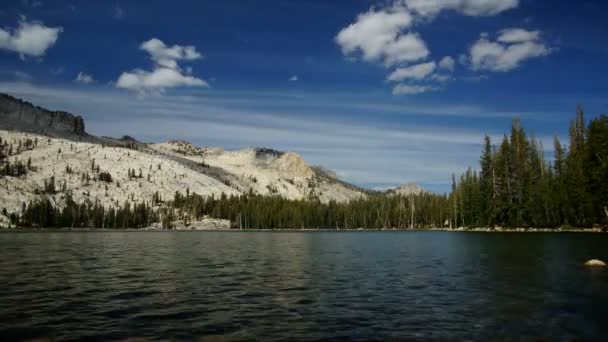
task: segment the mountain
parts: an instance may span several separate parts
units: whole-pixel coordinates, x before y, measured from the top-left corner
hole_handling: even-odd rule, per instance
[[[48,110],[4,94],[0,94],[0,169],[5,171],[0,174],[0,227],[8,214],[21,211],[23,203],[39,198],[49,198],[58,207],[62,206],[68,194],[77,202],[89,200],[107,207],[119,207],[127,201],[135,202],[150,201],[155,195],[164,200],[172,199],[176,192],[186,193],[186,189],[204,196],[237,195],[252,192],[256,194],[282,196],[289,199],[319,198],[323,202],[335,201],[342,202],[368,195],[366,190],[339,180],[334,172],[320,167],[312,167],[297,153],[279,151],[267,148],[249,148],[230,152],[219,147],[199,147],[185,141],[173,140],[161,143],[143,143],[127,136],[119,139],[93,136],[86,132],[83,118],[66,112]],[[52,181],[55,191],[44,191]]]
[[[424,189],[424,188],[417,184],[412,182],[413,183],[408,183],[397,188],[387,191],[388,194],[404,196],[417,195],[428,192]]]
[[[221,148],[201,148],[184,141],[170,141],[164,143],[150,144],[149,148],[168,157],[184,159],[204,166],[203,172],[224,182],[241,193],[252,191],[257,194],[270,195],[280,195],[289,199],[297,199],[317,197],[323,202],[335,201],[342,202],[357,198],[367,193],[364,189],[342,182],[336,178],[330,177],[318,168],[309,166],[301,156],[293,152],[284,152],[266,148],[251,148],[234,151],[227,151]]]

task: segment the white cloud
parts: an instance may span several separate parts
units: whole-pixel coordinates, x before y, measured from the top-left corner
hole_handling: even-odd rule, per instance
[[[386,57],[384,63],[388,66],[403,62],[413,62],[424,59],[429,55],[429,51],[425,43],[417,33],[409,33],[400,36],[397,40],[386,46],[385,53]]]
[[[412,95],[424,93],[439,90],[435,87],[423,85],[413,85],[403,84],[399,84],[394,87],[392,91],[393,95]]]
[[[387,78],[388,81],[399,82],[408,79],[421,80],[432,74],[436,68],[436,62],[429,62],[427,63],[423,63],[407,67],[399,68],[390,74]]]
[[[55,44],[59,35],[62,31],[62,27],[48,27],[41,23],[33,21],[29,22],[23,17],[19,23],[19,27],[13,30],[7,29],[0,29],[0,49],[10,50],[19,53],[23,59],[25,55],[37,57],[43,56],[48,48]]]
[[[451,57],[449,56],[445,56],[447,57],[442,58],[438,65],[440,69],[451,72],[454,71],[455,65],[455,60]]]
[[[207,82],[201,79],[191,76],[182,74],[179,70],[171,69],[172,68],[159,67],[151,72],[138,69],[128,72],[122,73],[116,83],[116,87],[127,89],[143,91],[153,89],[162,90],[166,88],[170,88],[184,86],[198,86],[207,87],[209,86]]]
[[[518,28],[510,28],[512,29],[507,29],[500,31],[500,34],[497,40],[502,43],[518,43],[522,42],[540,40],[540,31],[528,31],[524,29]]]
[[[290,77],[289,80],[290,81],[298,81],[299,79],[300,78],[296,75],[294,75]]]
[[[95,82],[94,78],[91,75],[81,72],[80,71],[74,81],[75,82],[85,84],[90,84]]]
[[[14,74],[16,80],[26,82],[31,81],[32,79],[31,75],[28,74],[28,73],[20,71],[15,71]]]
[[[431,18],[445,10],[452,10],[468,16],[493,16],[510,9],[516,8],[519,4],[519,0],[402,0],[403,3],[412,11],[418,15],[427,18]]]
[[[186,46],[174,45],[170,47],[166,45],[160,40],[156,38],[153,38],[141,44],[140,48],[150,54],[152,60],[161,66],[174,69],[178,68],[177,61],[181,60],[185,60],[189,61],[199,59],[203,56],[198,52],[194,46]]]
[[[435,74],[431,75],[430,79],[437,82],[444,83],[450,80],[451,78],[451,76],[450,75],[442,74]]]
[[[200,59],[203,56],[198,52],[194,46],[182,46],[178,45],[168,46],[156,37],[141,44],[140,48],[150,54],[150,58],[155,62],[155,68],[151,71],[147,71],[140,69],[136,69],[130,72],[123,72],[116,82],[116,87],[144,92],[149,91],[162,91],[167,88],[182,87],[182,86],[195,87],[210,87],[206,81],[191,75],[192,69],[188,66],[185,72],[178,66],[178,61],[182,60],[189,61]]]
[[[372,9],[359,15],[355,22],[340,31],[335,40],[341,48],[344,55],[351,55],[360,51],[363,60],[371,62],[381,60],[388,66],[402,62],[413,62],[427,57],[429,52],[423,40],[416,34],[412,33],[402,34],[402,30],[411,26],[413,22],[413,17],[405,7],[399,6],[395,6],[378,10]]]
[[[483,70],[504,72],[512,70],[518,67],[525,61],[534,58],[545,56],[549,54],[551,50],[540,38],[540,32],[536,31],[527,31],[523,29],[510,29],[501,31],[497,41],[493,41],[485,35],[482,35],[479,40],[471,46],[468,59],[471,69],[478,71]]]
[[[428,80],[440,83],[449,82],[457,64],[454,57],[446,56],[437,62],[427,62],[430,52],[424,40],[412,29],[420,24],[428,23],[443,11],[452,11],[468,16],[493,16],[518,7],[521,0],[385,0],[383,6],[371,8],[367,11],[358,15],[354,22],[341,30],[334,39],[349,60],[359,57],[367,62],[382,62],[388,68],[397,67],[388,75],[387,80],[397,82],[408,80]],[[464,65],[474,65],[477,69],[491,68],[508,70],[517,66],[523,60],[547,53],[543,48],[547,48],[539,40],[540,32],[516,29],[502,30],[494,46],[480,46],[480,50],[489,49],[489,53],[482,56],[480,64],[474,64],[472,56],[463,55],[457,60]],[[440,89],[431,85],[422,85],[400,84],[395,87],[393,94],[414,94]],[[504,55],[504,58],[493,65],[490,59],[500,59],[491,55]],[[483,34],[479,43],[489,42]],[[506,51],[497,51],[496,46]],[[476,54],[484,55],[483,50]],[[420,63],[413,66],[407,66],[413,63]]]

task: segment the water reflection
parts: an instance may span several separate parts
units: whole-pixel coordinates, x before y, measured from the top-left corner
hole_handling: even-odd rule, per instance
[[[287,340],[343,339],[348,340],[422,339],[493,340],[497,338],[554,339],[600,339],[607,336],[608,298],[608,271],[581,267],[584,260],[593,257],[608,259],[608,240],[605,235],[483,234],[424,232],[290,233],[214,232],[104,233],[42,233],[0,234],[0,285],[0,339],[5,340],[43,338],[58,340],[84,339],[211,340],[215,339],[248,340],[256,338]]]

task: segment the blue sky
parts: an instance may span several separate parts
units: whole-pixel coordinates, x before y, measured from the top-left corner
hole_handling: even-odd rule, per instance
[[[543,141],[550,156],[553,133],[566,138],[567,126],[578,103],[583,104],[589,118],[608,111],[608,96],[604,79],[608,72],[608,3],[602,1],[478,0],[392,0],[370,1],[288,0],[152,1],[78,1],[27,1],[4,1],[0,7],[0,90],[54,109],[68,110],[84,116],[90,133],[109,136],[131,135],[148,142],[181,137],[196,144],[232,148],[263,146],[300,152],[307,160],[336,170],[345,180],[378,189],[413,181],[439,192],[449,190],[450,175],[477,164],[484,133],[498,140],[516,115]]]

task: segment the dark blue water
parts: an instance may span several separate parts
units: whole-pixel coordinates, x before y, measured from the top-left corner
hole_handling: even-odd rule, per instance
[[[583,261],[592,258],[608,259],[608,235],[576,234],[508,234],[413,232],[294,233],[242,232],[176,232],[140,233],[100,232],[84,233],[51,232],[47,233],[0,233],[0,340],[46,339],[51,340],[285,340],[507,340],[606,340],[608,336],[608,270],[584,268]]]

